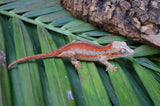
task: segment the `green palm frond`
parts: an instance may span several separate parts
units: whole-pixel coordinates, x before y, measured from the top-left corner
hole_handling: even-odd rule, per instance
[[[159,59],[160,50],[146,45],[142,45],[136,42],[130,41],[123,37],[111,34],[103,31],[83,21],[74,18],[70,13],[60,6],[58,0],[0,0],[0,57],[0,105],[5,105],[9,106],[13,105],[18,106],[28,105],[35,106],[40,105],[54,106],[52,105],[59,106],[68,105],[66,106],[78,105],[82,106],[86,105],[90,106],[91,105],[95,106],[100,105],[114,105],[118,106],[131,105],[137,106],[142,105],[144,106],[149,105],[160,105],[160,57]],[[105,72],[105,66],[97,62],[81,62],[83,68],[78,68],[76,72],[74,68],[69,59],[61,59],[57,58],[38,60],[33,60],[13,66],[11,70],[7,70],[7,65],[12,62],[20,58],[30,55],[49,52],[54,50],[63,45],[72,41],[73,40],[81,40],[91,42],[100,45],[104,45],[113,41],[126,41],[129,46],[135,50],[135,55],[132,57],[116,59],[110,62],[118,67],[117,72]],[[3,62],[6,55],[7,63]]]

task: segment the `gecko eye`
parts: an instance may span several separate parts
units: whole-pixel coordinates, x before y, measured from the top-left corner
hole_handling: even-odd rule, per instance
[[[119,51],[123,54],[126,53],[126,49],[123,48]]]

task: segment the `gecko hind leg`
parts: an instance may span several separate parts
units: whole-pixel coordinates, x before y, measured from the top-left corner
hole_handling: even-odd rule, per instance
[[[76,56],[76,55],[72,57],[71,56],[71,60],[72,64],[75,66],[76,70],[78,66],[80,69],[81,67],[80,61],[77,61]]]
[[[77,61],[76,54],[76,52],[74,51],[65,51],[60,54],[56,56],[59,57],[71,58],[71,61],[72,63],[75,67],[76,69],[77,67],[81,68],[81,66],[80,61]]]

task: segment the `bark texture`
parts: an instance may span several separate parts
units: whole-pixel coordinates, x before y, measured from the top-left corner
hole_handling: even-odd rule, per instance
[[[71,12],[74,16],[78,18],[88,22],[94,25],[95,26],[97,26],[106,31],[118,34],[140,42],[147,43],[155,46],[160,47],[160,1],[158,0],[60,0],[60,4],[65,8]]]

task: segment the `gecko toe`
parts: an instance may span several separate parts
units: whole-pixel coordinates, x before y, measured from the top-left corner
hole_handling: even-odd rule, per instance
[[[106,71],[111,70],[111,72],[116,71],[117,71],[116,68],[118,68],[113,65],[109,65],[106,70]]]
[[[81,66],[80,61],[76,61],[76,62],[75,66],[81,68]]]
[[[80,61],[76,61],[72,63],[74,64],[74,65],[77,70],[77,67],[81,68],[81,66]]]

